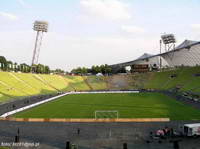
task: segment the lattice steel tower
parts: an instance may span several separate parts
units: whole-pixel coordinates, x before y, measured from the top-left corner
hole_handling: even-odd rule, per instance
[[[43,33],[48,31],[48,22],[42,21],[35,21],[34,24],[33,30],[36,31],[37,31],[37,32],[36,38],[35,45],[33,53],[32,62],[32,67],[34,64],[38,64],[39,57],[40,51],[40,50],[42,43]]]
[[[175,48],[176,39],[174,35],[175,34],[163,34],[161,37],[162,40],[165,46],[165,52],[169,52],[170,50],[174,50]]]
[[[173,59],[174,55],[174,52],[171,53],[173,54],[169,54],[170,52],[168,51],[172,51],[176,49],[175,48],[176,39],[174,35],[175,34],[166,34],[164,33],[161,37],[162,40],[160,40],[160,61],[159,59],[160,63],[159,61],[160,65],[160,68],[162,68],[162,61],[161,57],[162,51],[162,43],[164,43],[164,48],[167,56],[171,59]]]

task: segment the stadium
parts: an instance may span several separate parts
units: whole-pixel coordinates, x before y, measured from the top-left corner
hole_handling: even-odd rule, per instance
[[[80,0],[79,5],[73,6],[74,2],[65,7],[64,2],[44,4],[38,5],[36,14],[34,2],[29,3],[22,0],[16,2],[20,4],[21,10],[18,5],[16,11],[22,16],[18,17],[6,12],[0,11],[0,22],[2,19],[3,29],[10,30],[8,38],[0,38],[0,52],[0,149],[24,149],[28,148],[35,149],[200,149],[200,41],[186,39],[177,45],[177,40],[174,34],[161,33],[161,37],[157,31],[163,31],[164,26],[167,31],[177,31],[182,40],[182,35],[195,36],[188,32],[184,34],[182,27],[169,27],[168,23],[157,20],[162,19],[145,15],[150,14],[149,6],[136,6],[140,8],[146,7],[146,11],[141,12],[145,17],[141,20],[136,17],[135,23],[149,24],[147,28],[152,28],[152,34],[140,27],[121,24],[131,24],[128,3],[117,0]],[[19,29],[30,25],[30,18],[35,20],[38,16],[51,21],[36,20],[33,24],[33,30],[26,35]],[[68,17],[73,23],[59,24],[56,20],[63,23],[64,13],[67,7],[70,12]],[[31,64],[28,64],[30,48],[27,41],[30,36],[34,46],[31,56]],[[71,70],[65,70],[61,65],[70,66]],[[55,10],[55,6],[59,6],[60,11],[51,13]],[[198,24],[192,24],[192,28],[199,29]],[[14,11],[14,7],[10,7],[10,3],[5,2],[10,9]],[[79,49],[79,53],[72,54],[74,49]],[[26,48],[26,52],[19,51],[21,47]],[[137,51],[137,44],[144,49]],[[116,53],[120,58],[120,62],[115,59]],[[158,14],[160,6],[153,10]],[[32,32],[36,33],[36,39],[32,38]],[[84,40],[80,37],[88,37],[88,35],[93,36]],[[6,19],[14,22],[10,26]],[[152,24],[153,20],[162,24]],[[52,24],[52,30],[49,31],[49,24]],[[10,44],[3,44],[7,39]],[[136,52],[131,53],[130,47]],[[11,35],[16,36],[13,41]],[[127,57],[132,54],[133,59]],[[110,35],[116,37],[109,39]],[[56,52],[52,54],[51,48]],[[5,53],[1,48],[6,48]],[[88,61],[93,63],[88,66]],[[14,21],[22,21],[16,24]],[[156,41],[150,40],[155,37]],[[74,12],[72,8],[79,11]],[[88,50],[92,46],[92,51]],[[68,61],[71,57],[73,61]],[[109,44],[115,41],[113,45]],[[17,59],[21,61],[17,63]],[[111,62],[106,64],[103,62]]]
[[[200,89],[199,82],[200,67],[198,62],[200,42],[190,42],[186,41],[175,49],[159,55],[143,57],[130,62],[123,63],[112,65],[113,68],[122,67],[129,65],[144,65],[153,66],[156,57],[160,57],[168,63],[168,67],[163,68],[158,71],[151,71],[139,73],[123,73],[104,76],[75,76],[55,74],[44,74],[8,72],[0,71],[1,115],[1,127],[3,135],[0,139],[13,140],[18,129],[21,131],[20,139],[27,140],[42,139],[48,138],[43,145],[43,147],[57,146],[59,148],[65,147],[65,143],[68,139],[81,148],[81,144],[88,146],[92,138],[85,139],[87,132],[89,137],[94,137],[92,132],[95,131],[95,142],[92,146],[102,146],[97,144],[105,141],[107,146],[117,146],[116,140],[122,141],[120,144],[127,143],[129,148],[133,145],[132,141],[138,142],[136,137],[147,138],[148,131],[166,126],[170,126],[176,128],[181,124],[199,122],[200,118],[200,110],[199,93]],[[130,137],[124,127],[131,129],[137,134],[137,129],[139,129],[140,135]],[[76,129],[78,129],[82,135],[80,141],[76,140]],[[52,143],[47,140],[59,137],[60,134],[64,138]],[[54,128],[61,132],[63,129],[72,134],[67,137],[64,133],[57,133]],[[175,56],[169,60],[167,54],[171,54],[180,56]],[[120,134],[124,138],[117,138],[117,130]],[[36,129],[34,133],[30,133],[28,129]],[[170,143],[164,143],[163,147],[168,147]],[[195,145],[199,144],[194,140],[190,140]],[[39,132],[42,138],[36,138]],[[190,57],[195,54],[195,58]],[[54,131],[58,134],[54,136]],[[185,144],[184,140],[181,145]],[[6,130],[2,130],[5,126]],[[106,139],[110,139],[107,143]]]

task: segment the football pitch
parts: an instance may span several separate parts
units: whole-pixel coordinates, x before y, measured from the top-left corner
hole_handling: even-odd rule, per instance
[[[200,110],[194,108],[190,106],[177,101],[167,96],[160,93],[102,93],[100,94],[79,94],[67,95],[50,102],[38,106],[16,114],[12,117],[21,118],[95,118],[95,111],[118,111],[119,118],[169,118],[172,120],[200,120]]]

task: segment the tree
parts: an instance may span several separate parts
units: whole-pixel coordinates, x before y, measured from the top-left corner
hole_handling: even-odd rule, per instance
[[[72,70],[71,73],[73,73],[79,75],[84,75],[88,73],[88,68],[82,67],[84,68],[79,67],[77,68]]]
[[[0,56],[1,69],[5,71],[7,70],[7,61],[5,57],[4,56]]]
[[[20,63],[20,71],[26,73],[30,72],[31,71],[31,67],[27,64],[26,63],[22,63],[21,65]]]
[[[50,71],[53,73],[59,74],[63,74],[64,72],[64,70],[58,68],[55,70]]]
[[[82,76],[83,74],[87,74],[88,73],[88,69],[84,67],[81,69],[81,72]]]
[[[7,61],[7,70],[13,70],[13,62],[11,61]]]
[[[18,69],[17,65],[18,66],[16,62],[14,64],[14,71],[17,72],[18,71],[17,67]]]
[[[111,67],[110,67],[106,64],[104,65],[99,65],[101,66],[96,65],[96,66],[94,65],[90,68],[81,67],[83,68],[79,67],[77,68],[72,70],[71,73],[77,74],[80,75],[84,75],[88,73],[96,74],[99,73],[106,74],[110,74],[112,71]]]
[[[106,64],[105,65],[105,74],[109,74],[112,73],[112,68],[110,67]]]
[[[20,71],[26,73],[28,73],[32,71],[32,72],[37,73],[45,73],[47,74],[51,72],[50,68],[48,67],[50,66],[46,66],[42,64],[38,64],[38,65],[35,64],[31,66],[25,63],[23,63],[18,65],[16,62],[14,63],[11,61],[7,61],[5,57],[4,56],[0,56],[0,69],[4,71],[16,71],[14,72]],[[57,72],[64,72],[63,70],[59,69],[57,69]]]
[[[101,70],[100,66],[94,66],[96,65],[92,66],[91,71],[92,69],[92,74],[96,74],[101,72]]]
[[[49,66],[45,66],[44,69],[44,73],[49,74],[50,72],[50,70]]]
[[[100,65],[100,72],[103,74],[105,74],[105,65]]]
[[[45,71],[44,66],[45,65],[39,64],[37,65],[36,66],[36,73],[44,73],[44,69]]]

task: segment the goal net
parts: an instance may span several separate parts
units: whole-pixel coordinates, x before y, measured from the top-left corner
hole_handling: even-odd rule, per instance
[[[100,111],[95,111],[95,119],[109,119],[107,118],[111,119],[115,119],[119,117],[118,111],[114,110],[110,111],[104,111],[98,110]]]

